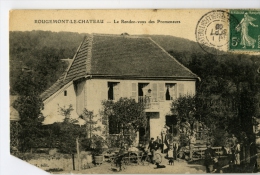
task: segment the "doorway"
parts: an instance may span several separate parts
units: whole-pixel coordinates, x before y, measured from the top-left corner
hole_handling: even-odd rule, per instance
[[[169,128],[169,133],[174,134],[175,134],[176,130],[175,132],[175,127],[177,124],[177,115],[167,115],[165,116],[166,120],[166,124],[170,129]]]

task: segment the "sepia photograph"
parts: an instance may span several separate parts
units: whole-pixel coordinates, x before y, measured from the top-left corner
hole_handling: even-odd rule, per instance
[[[10,154],[15,157],[51,174],[169,174],[244,173],[260,173],[260,33],[260,9],[178,9],[162,10],[158,9],[136,10],[9,10],[9,42]]]

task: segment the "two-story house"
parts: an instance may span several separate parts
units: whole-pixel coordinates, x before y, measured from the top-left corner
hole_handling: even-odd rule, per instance
[[[57,121],[62,121],[63,117],[57,112],[58,106],[67,106],[71,103],[74,109],[72,116],[76,118],[82,113],[83,109],[93,110],[95,114],[99,115],[102,100],[117,100],[121,97],[125,97],[132,98],[139,102],[144,102],[146,105],[146,112],[148,119],[148,130],[140,131],[140,137],[146,133],[143,132],[149,132],[148,137],[155,137],[161,135],[161,130],[165,124],[170,125],[174,124],[175,120],[175,116],[170,112],[170,105],[173,100],[184,94],[195,94],[195,84],[198,77],[169,54],[165,50],[149,37],[122,35],[91,34],[85,37],[79,47],[75,55],[71,64],[63,75],[58,79],[56,83],[44,92],[41,96],[45,105],[43,113],[46,118],[44,124],[50,124]]]

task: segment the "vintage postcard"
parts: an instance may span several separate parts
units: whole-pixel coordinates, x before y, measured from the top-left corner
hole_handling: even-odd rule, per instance
[[[58,174],[171,174],[191,173],[195,174],[210,173],[250,173],[259,172],[260,158],[260,32],[260,9],[185,9],[160,10],[153,9],[149,10],[11,10],[9,14],[10,116],[10,154],[49,173]]]

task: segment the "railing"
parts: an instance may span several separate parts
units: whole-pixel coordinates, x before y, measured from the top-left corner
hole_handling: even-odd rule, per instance
[[[118,148],[122,146],[122,143],[129,145],[130,145],[130,135],[128,134],[123,134],[125,135],[119,134],[110,134],[109,136],[110,144],[109,142],[110,147],[118,147]]]
[[[159,104],[159,103],[156,97],[153,98],[148,96],[139,96],[138,98],[138,102],[141,103],[143,103],[144,104],[146,109],[150,109],[154,107],[154,106],[158,106]]]

